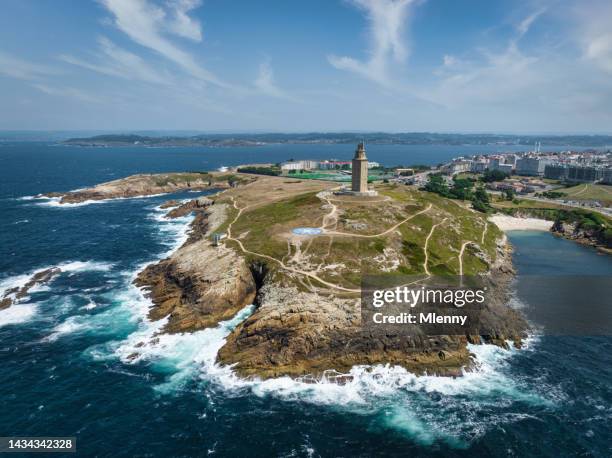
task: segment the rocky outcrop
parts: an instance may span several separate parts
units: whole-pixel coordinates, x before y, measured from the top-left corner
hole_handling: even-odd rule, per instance
[[[0,299],[0,310],[7,308],[27,296],[28,292],[35,286],[49,282],[54,277],[60,273],[61,269],[57,267],[53,267],[35,273],[23,286],[11,288],[5,291]]]
[[[326,298],[316,294],[300,292],[295,289],[266,284],[260,294],[260,305],[256,312],[235,329],[219,352],[218,359],[222,364],[235,364],[234,369],[238,374],[245,377],[254,376],[268,378],[286,375],[294,377],[308,375],[316,377],[329,370],[348,372],[352,366],[364,364],[387,364],[400,365],[415,373],[434,373],[446,375],[457,375],[461,367],[469,365],[470,359],[465,338],[424,338],[420,336],[390,335],[370,335],[362,331],[359,299]]]
[[[194,199],[182,204],[179,202],[172,200],[167,202],[163,204],[160,208],[168,208],[175,207],[167,213],[166,217],[171,218],[176,218],[185,216],[195,211],[204,210],[214,203],[214,201],[204,197],[200,197],[202,198]],[[176,205],[171,205],[169,204],[176,203]]]
[[[187,332],[214,326],[232,317],[246,305],[256,302],[257,307],[254,313],[232,331],[218,354],[218,362],[231,365],[240,376],[268,378],[286,375],[294,377],[307,376],[317,377],[328,371],[348,372],[354,365],[392,364],[401,366],[412,372],[456,376],[473,363],[467,343],[491,344],[507,347],[508,340],[519,346],[528,326],[520,314],[506,306],[508,286],[514,276],[506,241],[500,241],[495,261],[484,281],[491,292],[481,318],[488,331],[477,335],[427,335],[418,329],[405,333],[384,333],[369,331],[362,326],[360,298],[353,295],[335,296],[328,293],[308,292],[299,288],[275,262],[267,266],[265,259],[251,260],[236,251],[235,244],[229,243],[214,247],[210,242],[210,235],[227,217],[228,204],[192,202],[173,207],[169,216],[179,216],[192,212],[196,214],[189,240],[169,258],[147,267],[134,282],[148,291],[153,303],[148,316],[153,320],[167,318],[164,332]]]
[[[612,254],[612,245],[610,245],[610,241],[603,238],[601,229],[585,228],[575,223],[556,219],[550,231],[554,234],[579,243],[585,245],[592,246],[598,248],[602,251]]]
[[[200,191],[210,189],[225,189],[252,181],[253,178],[238,177],[230,174],[206,173],[195,173],[188,173],[140,174],[100,184],[90,188],[62,193],[55,192],[45,194],[41,197],[60,198],[60,203],[78,203],[87,201],[148,196],[157,194],[172,193],[187,190]]]
[[[508,299],[508,285],[514,276],[507,249],[503,248],[491,273],[484,282],[492,293],[488,295],[487,308],[481,313],[481,320],[488,333],[482,336],[458,335],[426,336],[415,328],[414,332],[397,334],[384,334],[368,332],[361,325],[360,298],[340,299],[300,291],[273,281],[265,282],[258,296],[259,309],[231,333],[218,355],[219,363],[235,365],[234,369],[240,376],[268,378],[285,375],[294,376],[311,375],[317,377],[329,370],[346,372],[355,365],[389,364],[401,366],[416,374],[460,375],[463,368],[469,368],[473,362],[466,343],[492,344],[507,348],[507,340],[513,341],[518,348],[529,326],[520,313],[506,306]]]
[[[221,321],[229,319],[245,306],[252,303],[255,297],[256,289],[255,281],[244,259],[236,254],[233,250],[224,246],[213,247],[208,237],[209,233],[208,212],[196,202],[185,205],[187,209],[198,210],[192,225],[188,241],[168,258],[147,267],[135,279],[135,285],[145,288],[154,304],[149,313],[149,319],[156,320],[169,317],[164,331],[173,333],[178,332],[189,332],[215,326]],[[209,212],[215,214],[218,210]]]

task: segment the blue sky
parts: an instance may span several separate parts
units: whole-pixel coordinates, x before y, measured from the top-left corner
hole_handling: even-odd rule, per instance
[[[82,0],[2,0],[0,22],[0,129],[87,130],[194,130],[214,132],[241,131],[406,131],[553,133],[612,133],[612,2],[605,0],[247,0]]]

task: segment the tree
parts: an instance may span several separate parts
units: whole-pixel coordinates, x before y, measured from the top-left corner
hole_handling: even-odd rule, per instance
[[[508,189],[506,189],[503,193],[506,200],[511,201],[514,199],[515,195],[516,194],[514,189],[510,188]]]
[[[484,188],[485,187],[479,186],[476,190],[472,199],[472,205],[474,209],[481,212],[486,213],[491,210],[489,195]]]
[[[472,189],[473,183],[470,179],[460,178],[455,177],[453,180],[453,186],[450,191],[450,196],[457,199],[466,200],[470,200],[472,197]]]
[[[487,170],[483,173],[482,180],[482,181],[487,182],[502,181],[510,176],[509,175],[509,174],[500,170]]]
[[[430,174],[427,182],[423,189],[426,191],[435,193],[445,197],[450,197],[450,191],[443,176],[440,174]]]

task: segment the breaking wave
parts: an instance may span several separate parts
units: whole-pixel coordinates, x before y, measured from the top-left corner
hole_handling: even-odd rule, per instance
[[[58,208],[70,208],[86,206],[93,204],[101,204],[116,201],[139,199],[147,199],[165,195],[168,193],[160,193],[143,196],[119,197],[96,200],[86,200],[81,202],[71,203],[60,203],[61,197],[32,196],[25,196],[19,199],[24,200],[38,200],[42,202],[37,202],[35,205]]]
[[[45,283],[36,284],[27,291],[27,295],[19,299],[15,299],[15,292],[7,294],[10,290],[17,290],[25,286],[37,274],[56,267],[60,269],[58,276],[65,274],[71,276],[78,272],[89,271],[107,271],[113,268],[114,265],[110,263],[94,261],[69,261],[53,266],[49,266],[32,271],[28,273],[9,277],[0,280],[0,298],[4,297],[13,298],[16,301],[11,306],[0,311],[0,326],[8,324],[17,324],[24,323],[31,320],[35,316],[38,309],[37,305],[29,303],[32,294],[50,290],[49,284]],[[59,335],[69,332],[68,328],[66,327],[57,330]],[[48,283],[53,282],[56,278],[51,278]]]
[[[36,314],[37,310],[36,305],[30,304],[15,304],[8,308],[0,311],[0,327],[11,324],[20,324],[28,321]]]

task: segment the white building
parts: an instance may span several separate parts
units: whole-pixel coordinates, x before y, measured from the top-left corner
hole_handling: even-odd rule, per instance
[[[281,170],[285,171],[294,170],[303,170],[304,166],[303,161],[289,161],[281,163]]]
[[[551,162],[547,160],[534,157],[524,157],[516,161],[516,172],[518,175],[531,176],[541,176],[544,174],[545,166]]]
[[[281,170],[285,171],[294,170],[312,170],[318,168],[320,162],[312,160],[300,160],[296,161],[288,161],[281,163]]]

